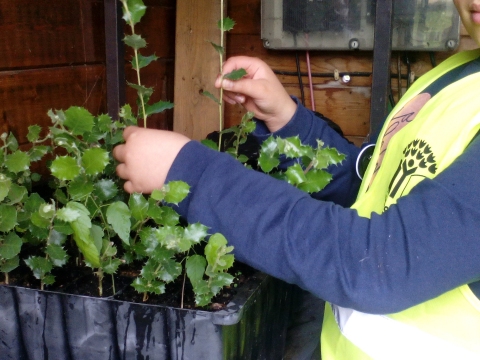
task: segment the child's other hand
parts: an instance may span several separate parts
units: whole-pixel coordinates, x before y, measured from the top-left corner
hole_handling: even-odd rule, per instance
[[[154,190],[162,187],[169,171],[177,155],[181,149],[190,139],[178,133],[167,131],[141,128],[132,126],[125,129],[123,135],[125,143],[115,147],[113,151],[113,157],[120,162],[116,169],[117,175],[126,181],[124,185],[125,192],[134,193],[150,193]]]
[[[220,76],[216,79],[215,86],[224,88],[224,100],[231,104],[237,103],[243,105],[245,109],[254,113],[256,118],[264,121],[271,132],[274,132],[280,129],[290,121],[296,111],[297,105],[290,97],[274,73],[266,63],[257,58],[242,56],[228,58],[223,67],[223,75],[241,68],[245,69],[248,74],[241,79],[235,81],[224,79]]]

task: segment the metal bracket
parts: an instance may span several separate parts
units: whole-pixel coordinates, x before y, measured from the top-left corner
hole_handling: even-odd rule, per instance
[[[371,100],[370,123],[370,133],[377,131],[383,123],[387,115],[388,96],[390,91],[390,65],[392,41],[393,0],[376,0],[376,11],[374,33],[373,67]]]

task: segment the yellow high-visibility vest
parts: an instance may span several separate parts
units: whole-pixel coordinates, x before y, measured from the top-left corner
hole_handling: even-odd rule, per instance
[[[392,136],[389,131],[408,115],[402,113],[402,109],[407,108],[415,101],[422,100],[422,91],[445,73],[480,56],[480,49],[455,54],[416,81],[389,115],[381,132],[371,161],[363,179],[357,200],[353,206],[360,216],[369,218],[372,212],[380,214],[402,197],[425,178],[433,178],[450,165],[465,149],[480,129],[480,72],[470,75],[447,86],[430,99],[424,99],[416,117]],[[480,302],[466,284],[428,301],[395,314],[381,315],[368,314],[327,304],[321,338],[322,360],[391,359],[411,360],[416,359],[480,359]]]

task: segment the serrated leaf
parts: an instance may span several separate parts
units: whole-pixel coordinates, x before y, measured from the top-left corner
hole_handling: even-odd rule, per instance
[[[39,257],[37,256],[33,257],[33,256],[25,260],[25,262],[27,265],[32,271],[36,279],[42,280],[45,276],[48,273],[52,271],[53,265],[49,260],[43,257]]]
[[[21,238],[15,233],[11,232],[3,239],[3,241],[0,240],[0,258],[7,260],[13,259],[15,257],[20,253],[23,242]]]
[[[28,131],[27,136],[28,141],[33,143],[34,142],[38,140],[41,131],[41,127],[38,125],[32,125],[28,127]]]
[[[244,77],[247,73],[245,69],[241,68],[239,69],[237,69],[229,73],[223,75],[223,76],[224,79],[235,80],[233,81],[238,80]]]
[[[12,183],[11,179],[2,174],[0,174],[0,201],[3,201],[8,194],[10,190]]]
[[[219,20],[217,24],[218,28],[223,31],[229,31],[233,29],[236,23],[234,20],[229,17],[225,17],[224,19],[223,17],[223,22],[222,24],[222,20]]]
[[[171,207],[165,206],[161,208],[163,212],[162,216],[162,220],[161,223],[165,225],[166,226],[175,226],[179,224],[180,215],[173,209]]]
[[[116,196],[118,192],[118,188],[117,186],[112,180],[108,179],[102,179],[95,183],[94,186],[95,190],[94,191],[95,195],[97,196],[103,201],[109,200]]]
[[[306,175],[306,180],[298,186],[298,188],[308,193],[314,193],[319,191],[323,189],[332,179],[332,175],[326,171],[320,170],[310,170]]]
[[[209,241],[205,248],[205,255],[208,263],[208,267],[211,272],[218,272],[226,270],[232,266],[234,259],[233,255],[229,254],[234,248],[231,246],[227,246],[227,240],[222,234],[216,233],[210,237]],[[207,275],[211,276],[208,271]]]
[[[6,144],[9,150],[12,152],[16,151],[18,148],[19,147],[18,142],[16,138],[13,134],[14,133],[9,133]]]
[[[198,255],[193,255],[188,258],[186,262],[185,268],[186,268],[187,275],[192,283],[193,284],[203,279],[204,274],[207,263],[206,259],[202,256]]]
[[[162,266],[160,270],[156,273],[156,277],[163,281],[167,283],[174,281],[181,273],[182,269],[181,265],[172,259],[169,259],[161,263]]]
[[[158,189],[154,189],[156,190],[153,190],[150,196],[153,199],[157,201],[163,201],[165,197],[165,191]]]
[[[299,158],[305,156],[312,158],[314,156],[314,152],[312,147],[303,145],[299,137],[295,136],[296,137],[291,137],[286,139],[278,138],[277,141],[280,154],[284,154],[290,158]]]
[[[117,272],[118,268],[122,263],[123,262],[119,259],[108,259],[108,260],[102,263],[102,267],[103,271],[107,274],[114,274]]]
[[[64,124],[74,135],[83,135],[84,133],[91,132],[94,125],[94,118],[92,114],[85,108],[76,106],[72,106],[64,112],[66,117]]]
[[[80,166],[78,166],[76,160],[69,156],[62,156],[56,158],[52,163],[50,167],[52,174],[56,177],[61,180],[71,180],[75,179],[75,177],[79,175],[81,170]]]
[[[123,18],[128,24],[133,25],[137,24],[141,19],[144,15],[146,11],[146,7],[142,0],[121,0],[124,6],[123,11]]]
[[[142,48],[145,48],[147,45],[146,41],[141,36],[137,34],[132,34],[134,35],[129,35],[125,36],[124,40],[125,44],[133,48],[134,49],[138,50]]]
[[[316,158],[315,156],[316,161],[315,168],[320,169],[326,169],[330,165],[337,165],[341,163],[345,159],[345,155],[341,154],[334,148],[327,147],[325,148],[318,148],[316,154]]]
[[[131,195],[130,194],[129,202],[128,204],[132,215],[134,219],[138,221],[142,221],[146,219],[149,207],[149,203],[148,202],[142,194],[135,193]]]
[[[59,246],[62,246],[65,242],[67,238],[66,234],[64,232],[58,231],[58,226],[57,228],[56,224],[50,233],[47,243]],[[69,225],[68,227],[71,232],[71,228]]]
[[[19,258],[20,257],[16,256],[11,259],[6,260],[4,261],[0,261],[0,272],[7,273],[12,271],[18,267],[19,265]]]
[[[166,101],[160,101],[156,103],[151,105],[146,105],[145,110],[146,114],[149,115],[160,113],[166,110],[174,108],[174,104],[170,102]]]
[[[135,58],[133,58],[131,62],[132,66],[133,69],[138,70],[139,70],[147,66],[154,61],[155,61],[159,58],[154,54],[149,56],[144,56],[140,54],[138,54],[138,66],[137,68],[137,63],[135,60]]]
[[[165,201],[168,203],[177,205],[186,198],[190,190],[190,186],[186,183],[182,181],[172,181],[165,185],[166,192]]]
[[[37,212],[31,214],[31,223],[40,228],[48,228],[50,224],[50,223],[49,219],[47,219],[41,216],[39,216],[41,215]]]
[[[159,295],[165,293],[165,285],[163,282],[155,281],[150,282],[145,279],[138,277],[137,277],[132,284],[136,291],[140,293],[153,293]]]
[[[65,265],[69,258],[67,253],[61,246],[53,244],[48,244],[45,251],[48,255],[50,259],[54,266],[60,267],[64,265]]]
[[[81,176],[72,181],[68,185],[68,192],[72,200],[77,201],[83,200],[92,193],[94,188],[92,183],[87,180],[84,176]]]
[[[129,244],[130,239],[131,221],[130,222],[131,214],[130,210],[125,203],[118,201],[111,204],[107,209],[106,216],[107,214],[107,222],[111,225],[113,229],[124,243]]]
[[[135,84],[133,83],[127,82],[128,86],[129,86],[136,90],[139,95],[142,96],[150,96],[153,92],[153,88],[148,88],[144,86]]]
[[[18,150],[10,154],[5,157],[5,165],[9,171],[10,171],[16,174],[20,172],[28,170],[30,165],[30,158],[28,154],[20,150]]]
[[[10,200],[10,204],[16,204],[24,200],[24,199],[27,195],[28,192],[25,186],[18,185],[14,183],[12,183],[8,195],[8,199]]]
[[[200,243],[208,234],[207,229],[208,231],[208,227],[199,223],[193,223],[195,224],[190,224],[185,228],[184,233],[184,238],[194,243]]]
[[[82,159],[82,165],[85,169],[85,173],[88,175],[96,175],[102,172],[109,163],[109,159],[108,152],[101,148],[91,148],[86,150],[83,154]]]
[[[224,52],[224,47],[221,46],[211,41],[209,41],[210,43],[214,48],[216,52],[222,55],[223,55],[225,51]]]
[[[208,139],[203,139],[205,140],[201,140],[201,143],[209,148],[213,150],[218,150],[218,144],[216,143],[212,140]]]
[[[51,148],[47,146],[33,146],[29,151],[30,161],[32,162],[41,160],[45,155],[51,151]]]
[[[15,207],[11,206],[12,205],[1,204],[0,207],[0,231],[4,232],[8,232],[13,229],[16,225],[17,223],[17,211]]]
[[[203,91],[202,94],[202,95],[207,97],[214,101],[215,102],[219,105],[221,105],[221,103],[214,95],[207,91]]]
[[[295,164],[289,167],[286,172],[286,176],[288,183],[292,184],[292,185],[296,186],[306,181],[306,177],[303,168],[297,163],[295,163]]]

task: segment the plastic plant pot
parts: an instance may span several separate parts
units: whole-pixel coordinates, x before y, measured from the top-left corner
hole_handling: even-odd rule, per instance
[[[127,302],[108,298],[99,298],[30,289],[6,285],[0,286],[0,359],[31,360],[63,359],[80,360],[96,360],[135,359],[164,360],[269,359],[282,359],[285,345],[286,334],[293,297],[294,287],[264,274],[258,273],[242,287],[224,309],[214,312],[176,308]]]

